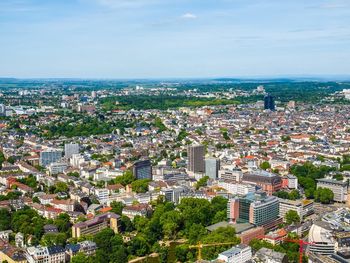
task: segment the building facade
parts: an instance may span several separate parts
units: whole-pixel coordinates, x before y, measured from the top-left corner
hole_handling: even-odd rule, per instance
[[[53,149],[50,149],[43,151],[40,153],[40,157],[39,161],[40,165],[46,167],[50,164],[52,163],[59,162],[62,157],[62,151],[60,150]]]
[[[346,202],[348,197],[348,184],[347,182],[339,181],[331,179],[317,179],[317,188],[326,188],[331,190],[334,194],[334,201],[339,202]]]
[[[120,220],[120,216],[114,213],[110,212],[103,214],[97,216],[90,220],[88,220],[84,222],[80,222],[72,226],[72,237],[80,238],[83,235],[93,235],[103,230],[104,229],[109,227],[117,233],[119,230]]]
[[[70,158],[73,154],[79,154],[79,144],[73,143],[68,143],[70,144],[65,144],[64,149],[65,147],[65,156],[66,158]]]
[[[150,160],[145,160],[143,161],[139,161],[134,163],[133,168],[133,174],[136,179],[148,179],[152,180],[152,168]]]
[[[205,153],[205,147],[202,145],[195,145],[193,146],[189,146],[188,149],[188,161],[187,170],[194,173],[204,173],[205,171],[205,163],[204,159]]]
[[[228,263],[244,263],[250,261],[252,258],[252,252],[251,247],[243,244],[241,244],[234,247],[219,254],[218,259],[219,260]]]
[[[218,177],[218,173],[220,169],[220,159],[214,158],[209,158],[205,159],[205,172],[206,176],[207,176],[212,179],[216,180]]]

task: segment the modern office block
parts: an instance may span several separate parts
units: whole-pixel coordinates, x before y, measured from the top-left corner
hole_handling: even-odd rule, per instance
[[[275,106],[274,97],[269,94],[265,96],[264,99],[264,108],[265,110],[269,110],[273,111],[275,110]]]
[[[216,180],[218,177],[218,173],[220,169],[220,160],[216,158],[209,158],[205,159],[205,174],[210,178]]]
[[[134,163],[133,168],[133,174],[136,179],[148,179],[152,180],[152,168],[150,160],[145,160],[143,161],[139,161]]]
[[[70,144],[65,144],[65,156],[66,158],[70,158],[73,154],[79,154],[79,144],[73,143],[68,143]]]
[[[205,164],[204,160],[205,152],[205,147],[202,145],[197,145],[193,146],[189,146],[188,149],[188,165],[187,167],[188,171],[195,173],[204,173],[205,171]]]
[[[39,161],[40,165],[45,167],[52,163],[57,162],[59,162],[62,157],[62,151],[60,150],[53,149],[50,149],[43,151],[40,153],[40,157]]]

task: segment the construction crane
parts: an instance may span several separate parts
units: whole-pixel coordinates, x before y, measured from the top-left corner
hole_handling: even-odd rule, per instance
[[[308,245],[315,244],[311,242],[307,242],[302,239],[294,239],[284,238],[286,239],[282,239],[284,240],[282,241],[295,243],[299,244],[299,263],[302,263],[303,253],[303,249],[304,245]]]
[[[204,244],[200,242],[199,242],[195,245],[190,245],[189,248],[194,248],[198,250],[197,258],[197,262],[198,261],[202,260],[202,248],[205,247],[217,246],[226,245],[235,245],[238,243],[236,242],[232,242],[216,243]]]
[[[303,252],[305,250],[303,249],[304,245],[310,245],[315,244],[311,242],[307,242],[302,239],[291,239],[287,237],[285,239],[284,237],[272,238],[268,236],[262,236],[261,239],[266,238],[272,239],[275,240],[279,240],[284,242],[288,242],[295,243],[299,244],[299,263],[302,263]]]

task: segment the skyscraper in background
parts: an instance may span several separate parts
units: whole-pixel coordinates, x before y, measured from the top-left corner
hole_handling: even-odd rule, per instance
[[[205,171],[205,163],[204,159],[205,153],[205,147],[202,145],[197,145],[193,146],[189,146],[188,149],[188,165],[187,167],[188,171],[196,173],[204,173]]]
[[[214,180],[218,178],[218,172],[220,168],[220,160],[216,158],[208,158],[206,159],[205,160],[205,174],[210,177],[208,178],[214,179]]]
[[[275,106],[274,97],[269,94],[267,94],[264,98],[264,108],[265,110],[269,110],[273,111],[275,110]]]

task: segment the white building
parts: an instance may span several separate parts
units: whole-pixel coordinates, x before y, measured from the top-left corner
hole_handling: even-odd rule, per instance
[[[107,202],[109,196],[109,192],[108,189],[104,188],[96,188],[95,190],[95,194],[98,199],[101,202],[99,203],[103,203]]]
[[[79,154],[79,144],[75,143],[68,143],[70,144],[65,144],[65,156],[66,158],[70,158],[73,154]]]
[[[222,179],[233,180],[239,182],[242,180],[243,174],[241,170],[237,169],[236,170],[222,169],[224,170],[219,170],[219,178]]]
[[[65,263],[66,261],[65,249],[63,247],[59,246],[43,247],[39,246],[37,247],[28,247],[27,249],[26,258],[29,263]]]
[[[252,252],[251,247],[243,244],[240,244],[230,249],[219,254],[218,259],[219,260],[228,263],[243,263],[247,262],[252,259]]]
[[[279,202],[279,216],[284,219],[287,212],[290,210],[296,211],[301,219],[305,217],[314,213],[314,205],[313,201],[309,200],[293,200],[281,199],[280,197]]]
[[[54,175],[56,174],[63,173],[67,168],[67,164],[65,163],[60,162],[57,162],[49,164],[48,168],[50,175]]]
[[[311,227],[309,231],[308,240],[313,245],[309,245],[309,251],[315,253],[319,254],[328,255],[333,254],[335,250],[335,246],[336,242],[334,238],[333,237],[332,228],[330,224],[326,222],[320,221],[314,223]]]
[[[72,154],[71,158],[70,159],[70,165],[75,168],[80,168],[82,164],[86,163],[85,162],[85,158],[82,155],[78,154]]]
[[[298,189],[298,178],[296,176],[289,174],[286,176],[288,179],[288,188],[291,189]]]
[[[317,179],[317,188],[326,188],[331,190],[334,194],[334,201],[339,202],[346,202],[348,197],[347,198],[348,188],[348,184],[347,182],[339,181],[332,179]]]
[[[218,186],[227,190],[228,192],[229,193],[235,195],[245,195],[249,193],[254,193],[256,190],[254,185],[246,183],[240,183],[233,181],[225,180],[221,180],[218,182]]]

